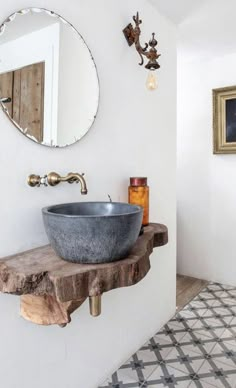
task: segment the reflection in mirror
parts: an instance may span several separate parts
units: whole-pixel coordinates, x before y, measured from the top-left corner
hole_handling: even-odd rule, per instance
[[[99,101],[99,85],[96,67],[88,47],[81,36],[72,25],[53,12],[36,8],[30,8],[18,12],[10,16],[0,27],[0,104],[9,118],[23,134],[40,144],[57,147],[69,145],[81,139],[87,132],[95,120]]]

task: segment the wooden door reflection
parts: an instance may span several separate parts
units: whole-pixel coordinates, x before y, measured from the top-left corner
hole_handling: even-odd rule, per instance
[[[10,117],[29,135],[34,137],[39,142],[43,142],[44,112],[44,97],[45,63],[41,61],[40,63],[29,65],[14,71],[0,74],[0,98],[11,97],[11,103],[4,103],[8,110]]]

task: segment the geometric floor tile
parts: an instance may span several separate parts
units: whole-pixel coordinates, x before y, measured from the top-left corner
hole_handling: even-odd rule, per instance
[[[217,387],[236,388],[236,287],[222,285],[217,283],[211,283],[198,294],[183,310],[178,312],[166,325],[133,355],[109,378],[98,388],[142,388],[153,387],[160,388],[164,387],[175,388],[192,388],[199,387],[208,388]]]
[[[220,344],[216,344],[212,351],[211,350],[211,355],[212,359],[215,363],[217,361],[219,362],[227,365],[231,368],[236,368],[236,350],[224,343],[224,344],[223,348]]]
[[[197,382],[193,382],[187,387],[190,388],[196,388],[196,386],[204,388],[213,388],[214,386],[207,383],[203,381],[199,382],[198,382],[197,386],[196,383]]]
[[[231,368],[227,366],[227,365],[214,360],[214,361],[210,360],[206,360],[198,372],[199,379],[200,383],[202,381],[212,385],[220,388],[225,387],[234,388],[236,384],[236,368]]]
[[[178,370],[168,366],[164,365],[163,367],[159,366],[151,376],[146,383],[143,384],[142,388],[151,387],[157,387],[157,386],[161,388],[167,387],[171,387],[179,386],[182,388],[187,388],[190,382],[188,376],[182,372]]]
[[[213,318],[205,318],[205,320],[203,316],[203,319],[199,319],[196,323],[193,328],[193,332],[196,333],[201,333],[210,338],[212,338],[221,337],[226,330],[225,324],[223,324],[220,320]]]
[[[174,348],[168,355],[165,359],[165,365],[166,365],[182,372],[185,374],[194,373],[196,373],[202,365],[204,361],[203,362],[202,356],[190,350],[184,353],[181,353],[178,348]]]

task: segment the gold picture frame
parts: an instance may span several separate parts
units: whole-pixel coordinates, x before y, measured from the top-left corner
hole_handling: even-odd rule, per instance
[[[236,153],[236,85],[228,87],[213,89],[213,154],[231,154]]]

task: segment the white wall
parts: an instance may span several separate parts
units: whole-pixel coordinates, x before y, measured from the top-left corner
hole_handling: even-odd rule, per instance
[[[92,129],[80,142],[66,149],[49,149],[39,145],[22,136],[8,121],[5,115],[0,112],[0,186],[0,257],[47,243],[40,212],[41,207],[51,204],[73,201],[90,200],[107,200],[108,192],[114,200],[127,200],[128,177],[132,175],[148,175],[151,191],[151,220],[168,224],[170,243],[166,246],[155,250],[151,258],[152,269],[146,278],[139,284],[133,287],[111,291],[103,296],[103,313],[97,320],[89,316],[87,302],[74,314],[72,323],[64,329],[56,327],[40,327],[25,321],[19,317],[18,305],[19,301],[16,296],[0,295],[0,329],[1,335],[0,358],[1,385],[7,388],[95,388],[172,316],[175,310],[175,216],[176,204],[175,177],[176,155],[175,149],[176,133],[176,56],[175,28],[145,0],[116,1],[112,0],[71,0],[68,7],[68,1],[56,0],[32,0],[31,5],[51,8],[72,22],[83,35],[95,58],[100,79],[101,97],[98,117]],[[129,48],[122,34],[123,29],[138,8],[143,19],[143,35],[148,40],[152,31],[156,30],[160,44],[162,68],[159,72],[159,90],[153,93],[149,92],[144,88],[147,74],[138,64],[139,58],[134,49]],[[55,188],[29,188],[25,180],[30,173],[46,173],[53,170],[63,174],[72,171],[85,172],[89,191],[87,198],[81,197],[79,186],[65,184]],[[27,0],[10,0],[1,4],[1,19],[15,10],[29,5]]]
[[[178,66],[179,70],[178,79],[178,273],[234,285],[236,284],[236,262],[235,258],[236,244],[235,234],[236,224],[236,183],[235,179],[236,155],[213,155],[212,148],[212,89],[236,84],[236,54],[227,55],[209,60],[198,58],[189,62],[187,54],[180,56]]]

